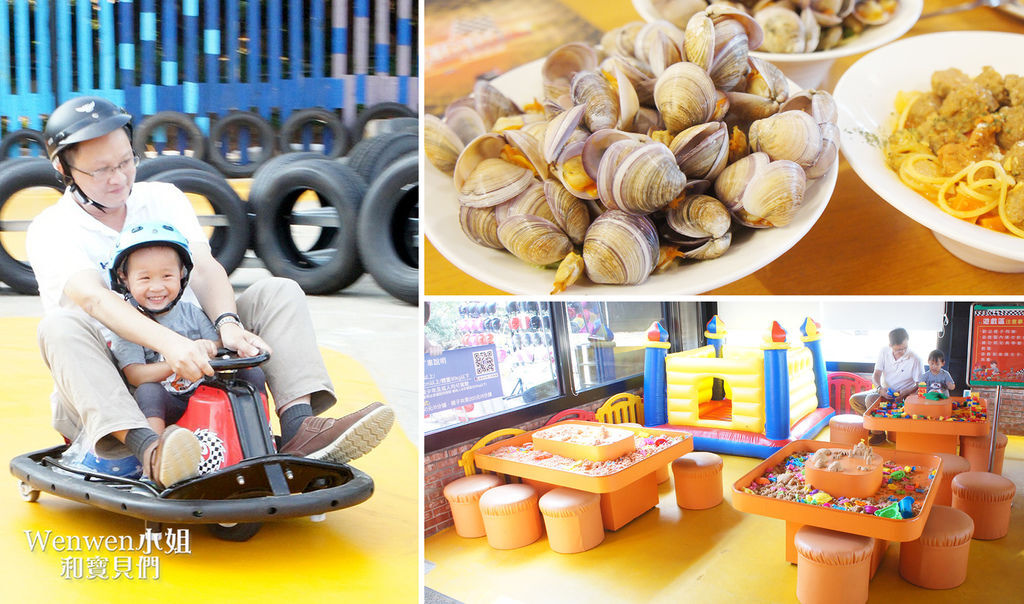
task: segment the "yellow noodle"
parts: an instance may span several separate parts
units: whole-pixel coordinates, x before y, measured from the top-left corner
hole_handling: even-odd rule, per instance
[[[979,197],[971,196],[986,202],[984,206],[972,210],[962,211],[951,208],[946,199],[946,194],[949,189],[964,178],[972,177],[980,169],[986,167],[993,168],[996,172],[997,176],[1001,174],[1005,176],[1001,166],[993,160],[983,160],[974,163],[964,168],[944,182],[938,192],[937,202],[940,208],[954,217],[966,219],[980,216],[992,210],[1005,200],[1007,185],[1007,180],[999,178],[1000,185],[998,198],[993,198],[989,196]],[[969,187],[975,190],[977,188]]]
[[[910,95],[909,99],[901,112],[896,126],[896,130],[900,130],[904,128],[904,125],[909,113],[910,108],[921,94],[920,92],[916,92]]]

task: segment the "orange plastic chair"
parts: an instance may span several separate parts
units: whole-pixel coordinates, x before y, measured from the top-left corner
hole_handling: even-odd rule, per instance
[[[598,422],[614,424],[623,423],[634,423],[643,424],[643,405],[641,397],[627,393],[622,393],[611,397],[596,411],[595,415]]]
[[[597,421],[596,418],[595,412],[573,408],[560,411],[551,417],[544,425],[550,425],[565,420],[576,419],[586,421]]]
[[[475,460],[474,455],[475,451],[504,438],[522,434],[524,430],[516,428],[509,428],[495,431],[483,437],[461,456],[458,465],[463,468],[466,476],[473,476],[476,472]]]
[[[853,394],[871,389],[872,385],[870,380],[859,375],[847,372],[833,372],[828,374],[828,385],[830,406],[835,410],[837,414],[851,413],[851,408],[849,404],[849,399]]]

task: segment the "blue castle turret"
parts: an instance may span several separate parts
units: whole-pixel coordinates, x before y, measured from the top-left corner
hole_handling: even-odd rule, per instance
[[[668,422],[667,411],[667,388],[665,360],[670,345],[668,341],[668,333],[658,322],[654,322],[649,328],[647,333],[648,341],[645,347],[645,364],[643,397],[644,401],[644,426],[650,426],[664,425]]]
[[[830,406],[828,398],[828,385],[827,370],[821,344],[820,325],[808,316],[800,327],[803,335],[801,339],[812,354],[816,393],[818,401],[817,408],[826,408]]]
[[[784,440],[790,438],[789,382],[787,333],[777,321],[773,321],[771,332],[762,345],[764,353],[765,407],[765,436],[772,440]]]

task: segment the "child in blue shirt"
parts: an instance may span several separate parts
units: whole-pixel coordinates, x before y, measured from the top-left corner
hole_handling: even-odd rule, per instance
[[[933,350],[928,356],[928,365],[929,369],[924,371],[920,377],[919,382],[924,382],[926,387],[926,392],[938,392],[948,396],[950,390],[954,389],[955,385],[950,374],[943,368],[945,363],[944,354],[939,350]]]

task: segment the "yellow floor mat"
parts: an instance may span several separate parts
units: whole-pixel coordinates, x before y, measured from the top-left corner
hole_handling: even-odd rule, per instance
[[[264,602],[317,599],[321,601],[416,601],[419,592],[418,453],[397,423],[387,438],[375,450],[351,464],[375,479],[375,493],[366,503],[326,514],[326,520],[317,524],[304,517],[266,523],[248,543],[218,541],[201,526],[191,527],[190,554],[159,554],[155,563],[142,552],[99,551],[31,551],[26,532],[51,532],[51,538],[130,536],[136,540],[144,530],[143,522],[43,493],[34,505],[20,500],[16,480],[8,474],[0,482],[0,579],[4,601],[78,602],[105,601],[147,601],[155,597],[165,601]],[[58,434],[50,427],[48,397],[53,385],[36,347],[36,318],[0,318],[0,426],[0,457],[7,461],[19,454],[59,444]],[[353,411],[371,400],[383,400],[376,385],[357,361],[333,351],[321,350],[340,398],[333,415]],[[131,577],[112,578],[123,563],[130,565]],[[72,575],[81,563],[83,579],[62,579],[62,571]],[[106,580],[100,571],[106,564]],[[147,577],[139,577],[143,566]]]
[[[606,533],[605,541],[593,550],[564,556],[550,550],[545,537],[524,548],[502,551],[489,548],[485,538],[463,539],[449,529],[425,540],[425,560],[436,565],[425,576],[425,586],[466,603],[615,602],[716,603],[729,602],[795,602],[797,567],[784,561],[785,521],[739,512],[729,504],[731,484],[761,461],[756,459],[723,455],[726,501],[711,510],[685,511],[677,507],[671,479],[659,486],[660,505],[619,530]],[[1010,437],[1002,473],[1017,484],[1009,536],[993,541],[972,540],[967,581],[957,589],[936,591],[919,588],[901,579],[898,570],[899,544],[890,543],[884,561],[870,585],[869,602],[974,602],[1018,600],[1024,585],[1024,437]],[[829,440],[826,429],[818,440]]]

